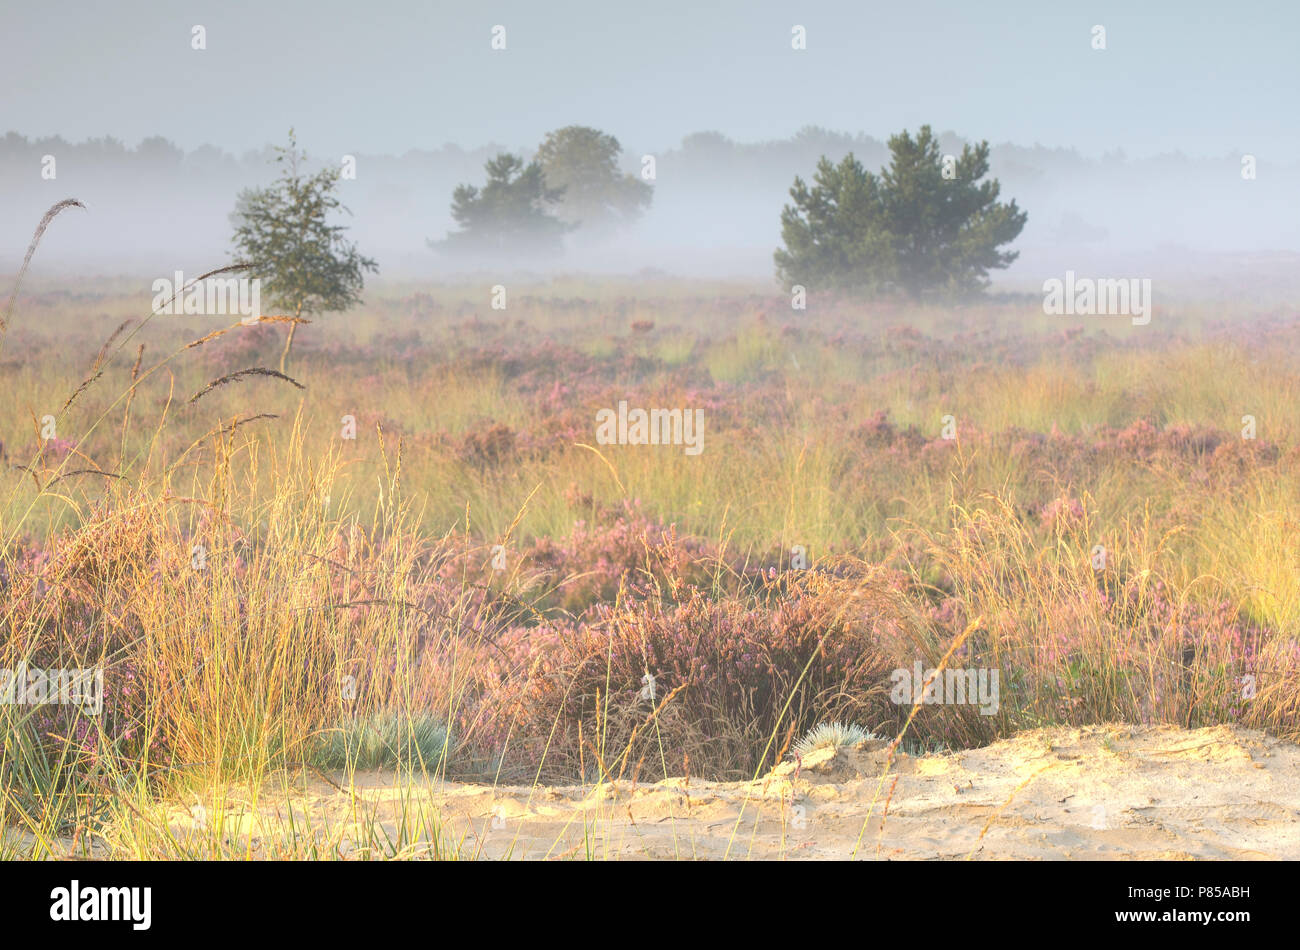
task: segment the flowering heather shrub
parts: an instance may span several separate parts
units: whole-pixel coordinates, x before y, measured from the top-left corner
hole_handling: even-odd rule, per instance
[[[252,326],[241,326],[196,348],[195,353],[200,363],[210,375],[215,376],[252,366],[268,365],[267,361],[277,356],[283,344],[286,327],[279,324],[259,323]]]
[[[40,708],[31,725],[57,749],[66,739],[87,764],[107,753],[180,763],[197,761],[235,739],[212,734],[233,696],[258,702],[274,682],[259,729],[297,724],[263,749],[266,756],[293,755],[294,741],[340,721],[339,671],[354,675],[360,701],[348,714],[383,711],[393,702],[448,716],[458,743],[452,761],[500,766],[513,777],[595,775],[599,768],[647,780],[684,771],[721,778],[751,774],[809,726],[839,716],[887,733],[900,728],[911,710],[888,702],[890,670],[935,664],[974,616],[984,618],[949,667],[997,668],[1001,675],[1001,710],[988,718],[972,707],[925,706],[910,727],[913,738],[973,745],[1042,721],[1085,723],[1117,719],[1193,724],[1233,721],[1283,730],[1300,728],[1300,647],[1223,599],[1192,598],[1156,573],[1116,560],[1100,573],[1088,564],[1090,499],[1065,491],[1024,517],[1009,505],[987,503],[956,515],[950,531],[897,536],[892,568],[843,561],[796,573],[782,561],[751,570],[720,564],[712,547],[646,515],[634,501],[607,507],[574,489],[569,500],[592,514],[565,539],[536,541],[514,559],[508,577],[492,570],[486,543],[467,538],[430,545],[411,537],[345,522],[286,543],[285,525],[253,539],[205,506],[194,531],[208,540],[215,571],[195,572],[189,562],[190,540],[167,516],[167,504],[125,496],[96,510],[83,528],[3,561],[0,578],[8,651],[48,666],[105,666],[105,715],[94,725],[62,708]],[[170,620],[187,617],[175,637]]]
[[[1218,445],[1210,456],[1208,467],[1213,476],[1238,478],[1257,473],[1262,469],[1282,461],[1293,471],[1297,466],[1297,451],[1293,448],[1284,461],[1278,446],[1265,440],[1251,440],[1229,439]]]
[[[935,638],[929,643],[901,644],[929,668],[972,616],[984,622],[949,665],[1000,670],[1001,708],[997,716],[983,717],[970,708],[937,707],[927,710],[914,722],[914,732],[979,742],[1045,721],[1078,724],[1107,721],[1166,722],[1197,726],[1226,721],[1300,731],[1300,716],[1294,702],[1300,671],[1288,658],[1295,655],[1295,641],[1245,617],[1230,599],[1207,600],[1176,589],[1151,568],[1137,570],[1113,552],[1104,570],[1095,570],[1090,560],[1086,505],[1079,499],[1064,496],[1045,508],[1040,519],[1049,527],[1052,544],[1038,544],[1032,529],[1003,501],[960,513],[951,532],[930,535],[932,559],[942,566],[945,595],[930,613]],[[1243,702],[1243,681],[1248,675],[1269,687]],[[897,648],[891,655],[908,660]]]
[[[493,585],[486,551],[479,547],[432,545],[398,532],[387,534],[352,523],[306,529],[292,510],[275,514],[255,538],[208,510],[191,533],[181,530],[163,503],[125,496],[96,510],[82,527],[60,536],[41,554],[25,551],[0,562],[0,667],[103,668],[104,704],[101,716],[89,720],[70,707],[32,706],[29,727],[51,755],[59,755],[67,741],[87,763],[105,754],[168,769],[210,762],[236,771],[258,758],[298,757],[308,736],[335,723],[344,709],[362,714],[447,698],[433,691],[414,697],[410,674],[424,648],[445,655],[448,637],[489,639],[528,609]],[[191,553],[195,538],[203,538],[206,566],[196,570]],[[342,675],[351,676],[355,701],[343,701]]]
[[[90,720],[73,708],[48,705],[33,707],[29,724],[40,743],[54,747],[67,740],[78,755],[94,761],[108,742],[119,754],[139,756],[147,749],[158,750],[161,744],[145,723],[147,700],[141,666],[149,661],[138,650],[144,629],[133,595],[140,584],[153,582],[165,567],[166,551],[159,506],[135,499],[135,503],[116,511],[101,505],[84,528],[60,539],[43,551],[23,550],[0,566],[0,667],[12,669],[25,662],[30,668],[103,668],[103,714]]]
[[[902,431],[890,420],[888,410],[877,410],[868,420],[857,425],[849,432],[849,438],[854,446],[868,452],[897,447],[914,452],[922,447],[927,440],[914,426]]]
[[[76,447],[72,440],[56,437],[41,442],[39,453],[41,460],[45,464],[53,464],[63,460],[73,453]]]
[[[456,451],[458,458],[464,463],[479,469],[493,468],[510,462],[517,458],[516,451],[517,435],[510,427],[500,423],[495,423],[485,428],[469,431],[461,439]]]
[[[621,506],[599,505],[573,487],[568,494],[572,502],[590,507],[591,517],[577,522],[567,539],[540,538],[522,554],[528,566],[544,571],[559,587],[546,604],[577,614],[598,603],[611,603],[620,596],[643,598],[659,592],[667,593],[684,583],[705,584],[711,574],[712,547],[706,542],[691,537],[679,538],[674,525],[665,525],[642,511],[639,500],[624,501]]]
[[[1085,522],[1085,510],[1083,501],[1076,497],[1065,495],[1061,495],[1049,502],[1040,509],[1039,516],[1040,520],[1045,527],[1056,530],[1069,530]]]
[[[1051,473],[1057,481],[1079,484],[1094,484],[1099,473],[1123,464],[1156,464],[1190,474],[1199,471],[1219,476],[1244,475],[1279,461],[1279,447],[1264,440],[1241,440],[1237,434],[1207,426],[1176,425],[1160,430],[1144,419],[1124,428],[1099,427],[1088,436],[1066,434],[1055,427],[1047,434],[1013,427],[990,433],[970,423],[961,424],[957,441],[927,437],[913,426],[902,430],[889,420],[887,410],[877,410],[870,419],[850,426],[846,442],[857,455],[855,465],[869,464],[947,466],[950,452],[959,443],[969,451],[983,450],[996,457],[1015,458],[1024,471]]]
[[[478,475],[490,470],[518,464],[521,459],[544,461],[569,449],[573,444],[590,439],[590,426],[573,409],[561,414],[550,415],[529,428],[515,429],[502,423],[493,422],[481,424],[458,436],[443,432],[433,437],[417,434],[414,439],[416,445],[434,445],[448,450],[455,459]]]
[[[582,620],[513,631],[503,642],[505,653],[493,660],[487,717],[509,731],[502,739],[507,770],[570,780],[582,770],[591,778],[601,766],[610,775],[652,780],[682,773],[715,778],[742,778],[773,764],[790,739],[826,719],[878,720],[885,714],[887,665],[874,636],[879,611],[898,611],[900,605],[884,592],[810,573],[799,591],[768,609],[735,598],[713,599],[694,589],[677,604],[653,597],[615,608],[602,605]]]

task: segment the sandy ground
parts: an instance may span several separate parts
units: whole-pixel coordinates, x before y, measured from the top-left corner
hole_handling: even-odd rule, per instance
[[[561,787],[496,787],[429,781],[412,785],[384,772],[357,774],[348,792],[334,786],[343,776],[309,779],[300,790],[277,801],[261,795],[254,806],[228,799],[221,811],[222,830],[243,841],[274,837],[292,811],[295,829],[317,836],[344,856],[367,850],[361,829],[381,827],[389,840],[401,843],[400,816],[418,811],[439,816],[445,834],[465,857],[557,858],[906,859],[1300,859],[1300,746],[1248,730],[1224,726],[1195,730],[1161,727],[1100,726],[1035,730],[978,750],[914,758],[898,755],[887,774],[885,743],[870,741],[850,749],[820,751],[796,764],[787,762],[757,782],[717,783],[677,779],[636,787],[626,784]],[[177,811],[172,823],[175,834],[194,831],[194,816]]]

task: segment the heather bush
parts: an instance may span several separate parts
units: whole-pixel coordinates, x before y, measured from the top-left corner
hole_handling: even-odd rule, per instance
[[[721,779],[749,776],[773,764],[792,738],[827,718],[883,719],[888,668],[874,634],[881,623],[904,624],[912,619],[899,597],[861,577],[848,582],[809,572],[791,595],[766,606],[731,597],[716,599],[692,588],[675,603],[657,597],[597,608],[585,619],[514,631],[492,671],[494,687],[487,698],[493,719],[509,727],[503,743],[507,766],[556,778],[578,775],[651,779],[686,773]]]
[[[569,496],[587,515],[575,522],[567,538],[540,538],[522,553],[524,562],[553,581],[555,591],[542,602],[576,615],[597,604],[609,604],[621,598],[671,596],[682,584],[705,585],[718,568],[711,544],[692,536],[678,537],[675,525],[666,525],[646,513],[635,498],[616,506],[597,503],[571,486]]]

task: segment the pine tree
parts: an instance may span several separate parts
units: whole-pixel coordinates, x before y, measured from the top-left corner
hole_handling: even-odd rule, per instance
[[[459,228],[441,241],[428,241],[430,247],[453,253],[495,257],[502,254],[521,256],[543,256],[556,253],[561,249],[562,236],[570,227],[553,215],[551,209],[563,194],[563,189],[547,187],[540,164],[535,161],[526,165],[520,157],[502,152],[486,163],[487,183],[481,188],[462,183],[453,193],[451,213]]]
[[[891,164],[877,175],[867,172],[851,153],[837,165],[822,157],[811,188],[798,177],[790,191],[793,202],[782,211],[782,235],[785,246],[774,253],[778,275],[787,288],[797,283],[809,287],[871,293],[903,292],[915,298],[927,295],[962,297],[987,288],[989,270],[1008,267],[1018,253],[998,249],[1018,237],[1028,217],[1014,202],[999,203],[1000,185],[996,179],[980,182],[988,172],[988,143],[983,142],[946,161],[929,126],[923,126],[915,138],[905,131],[890,138]]]

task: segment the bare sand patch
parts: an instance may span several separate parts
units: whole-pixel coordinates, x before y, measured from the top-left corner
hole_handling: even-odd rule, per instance
[[[403,777],[383,772],[358,773],[345,790],[342,776],[310,777],[280,800],[262,794],[255,805],[225,801],[221,817],[223,832],[247,842],[282,835],[286,815],[340,854],[358,856],[376,828],[396,842],[416,812],[435,815],[445,837],[465,857],[557,858],[912,859],[1300,859],[1300,746],[1251,730],[1227,726],[1198,729],[1107,725],[1034,730],[980,749],[919,757],[896,755],[890,768],[886,743],[872,740],[847,749],[819,751],[797,763],[788,761],[755,782],[712,782],[679,778],[648,785],[490,786]],[[193,816],[178,812],[171,817],[174,833],[192,830]]]

